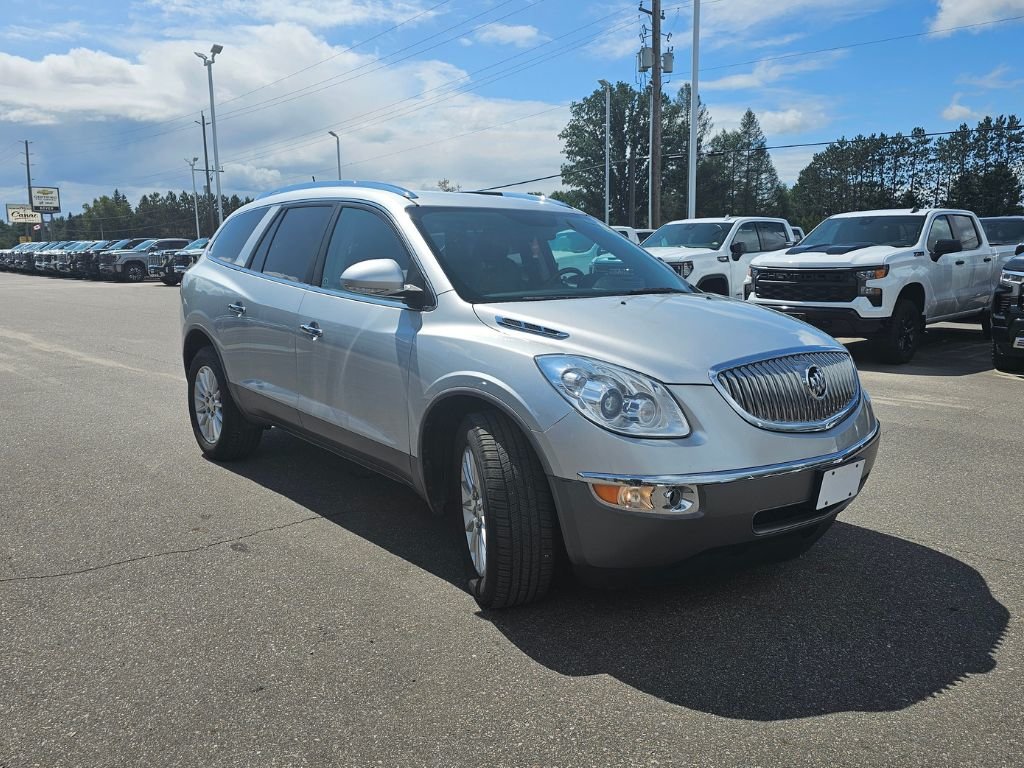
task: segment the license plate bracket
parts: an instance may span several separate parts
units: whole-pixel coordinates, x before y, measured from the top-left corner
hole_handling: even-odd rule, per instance
[[[816,506],[817,510],[844,502],[856,496],[859,491],[866,460],[861,459],[847,464],[820,472],[819,491]]]

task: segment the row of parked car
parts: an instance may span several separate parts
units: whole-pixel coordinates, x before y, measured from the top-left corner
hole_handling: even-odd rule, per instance
[[[1024,215],[980,218],[968,210],[915,208],[844,213],[827,218],[805,237],[784,219],[765,217],[720,217],[673,221],[665,224],[642,241],[642,247],[669,265],[676,273],[701,290],[752,302],[794,316],[835,336],[873,339],[885,361],[898,364],[911,361],[926,325],[941,322],[979,322],[986,337],[992,336],[994,366],[1011,371],[1024,361],[1024,322],[1016,323],[1022,312],[1020,265],[1011,269],[1010,260],[1024,253]],[[603,258],[597,255],[588,271],[597,271]]]
[[[0,270],[42,274],[99,280],[104,279],[131,282],[141,282],[152,276],[161,279],[166,285],[175,285],[181,282],[184,272],[199,258],[209,238],[190,240],[183,238],[152,238],[138,237],[115,240],[44,242],[22,243],[10,249],[0,250]]]

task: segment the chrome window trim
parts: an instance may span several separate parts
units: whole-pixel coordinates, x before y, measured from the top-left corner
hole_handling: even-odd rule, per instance
[[[654,476],[583,472],[578,473],[578,478],[586,482],[628,486],[651,485],[699,485],[720,484],[779,476],[816,469],[823,469],[841,464],[867,448],[880,437],[880,423],[876,420],[872,432],[864,438],[841,451],[812,458],[750,468],[680,475],[654,475]]]
[[[863,390],[860,384],[859,376],[854,363],[854,376],[857,388],[849,404],[842,410],[824,421],[812,422],[775,422],[758,418],[747,412],[729,393],[719,380],[718,375],[722,372],[754,363],[782,358],[789,356],[822,352],[845,354],[853,365],[852,357],[846,349],[820,345],[774,351],[770,353],[749,356],[717,365],[709,369],[709,376],[711,383],[738,415],[753,426],[769,431],[788,433],[810,433],[827,431],[846,419],[859,405],[863,397]]]

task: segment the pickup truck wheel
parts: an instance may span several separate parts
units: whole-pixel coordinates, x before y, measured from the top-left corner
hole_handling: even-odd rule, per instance
[[[989,310],[986,310],[982,315],[980,319],[982,335],[983,339],[988,340],[992,339],[992,333],[991,314]]]
[[[218,357],[210,347],[205,347],[196,354],[190,366],[188,376],[188,399],[190,419],[196,440],[204,454],[211,459],[229,461],[244,458],[256,450],[264,429],[246,420],[233,401]]]
[[[144,269],[141,264],[133,262],[125,266],[124,273],[126,281],[134,283],[144,282],[146,274]]]
[[[173,286],[177,285],[178,281],[175,277],[166,275],[162,275],[160,279],[165,285],[169,286]]]
[[[547,479],[537,457],[523,435],[507,417],[494,412],[482,412],[467,416],[458,430],[453,460],[454,498],[461,505],[457,516],[471,593],[482,608],[503,608],[535,601],[545,595],[551,583],[555,561],[555,510]]]
[[[916,305],[907,299],[900,299],[896,304],[887,329],[876,341],[880,356],[884,362],[892,364],[904,364],[910,361],[913,357],[919,344],[921,329],[921,314]]]

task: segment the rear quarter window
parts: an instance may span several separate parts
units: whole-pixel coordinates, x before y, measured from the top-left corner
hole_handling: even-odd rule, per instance
[[[262,208],[248,211],[232,217],[218,230],[208,251],[209,256],[223,262],[240,265],[244,263],[248,254],[241,252],[244,246],[255,229],[267,213],[268,209]]]

